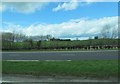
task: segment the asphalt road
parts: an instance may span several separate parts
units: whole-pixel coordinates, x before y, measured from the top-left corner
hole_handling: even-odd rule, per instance
[[[44,60],[48,60],[46,61],[53,60],[107,60],[111,59],[110,60],[114,59],[118,59],[118,52],[117,50],[114,50],[110,51],[50,51],[46,52],[48,51],[44,52],[46,51],[42,52],[44,51],[38,52],[2,52],[2,60],[42,60],[40,61]]]

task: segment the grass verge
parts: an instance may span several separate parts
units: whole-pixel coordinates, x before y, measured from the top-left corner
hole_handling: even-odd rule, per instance
[[[26,61],[22,62],[18,61],[3,61],[2,64],[2,68],[3,74],[16,74],[29,75],[44,76],[42,75],[47,76],[76,76],[93,77],[100,77],[98,78],[105,77],[117,77],[118,73],[118,60],[83,60],[81,61]]]

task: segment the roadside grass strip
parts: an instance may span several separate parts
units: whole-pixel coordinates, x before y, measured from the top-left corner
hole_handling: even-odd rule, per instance
[[[118,60],[81,60],[79,61],[2,61],[2,74],[18,74],[27,75],[44,76],[72,76],[87,77],[104,78],[113,77],[117,77],[118,75]]]

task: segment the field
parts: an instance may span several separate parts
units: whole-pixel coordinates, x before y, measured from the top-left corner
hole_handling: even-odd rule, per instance
[[[2,64],[2,68],[3,74],[17,74],[28,75],[43,76],[43,75],[46,76],[72,76],[93,77],[101,78],[116,77],[118,76],[118,60],[90,60],[92,61],[88,60],[84,60],[80,61],[21,61],[23,62],[19,61],[3,61]]]

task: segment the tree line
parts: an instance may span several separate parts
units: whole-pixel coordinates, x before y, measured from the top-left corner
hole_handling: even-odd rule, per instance
[[[87,50],[94,49],[110,49],[117,48],[115,49],[119,48],[118,44],[118,40],[120,39],[116,38],[107,38],[109,37],[100,38],[97,36],[94,37],[94,39],[82,40],[72,40],[72,41],[69,39],[64,39],[66,40],[60,39],[56,39],[51,36],[52,35],[36,36],[27,36],[23,34],[19,34],[8,32],[3,32],[2,35],[2,50],[33,50],[52,49],[56,50],[54,49],[67,49],[65,50],[72,49],[89,49]]]

